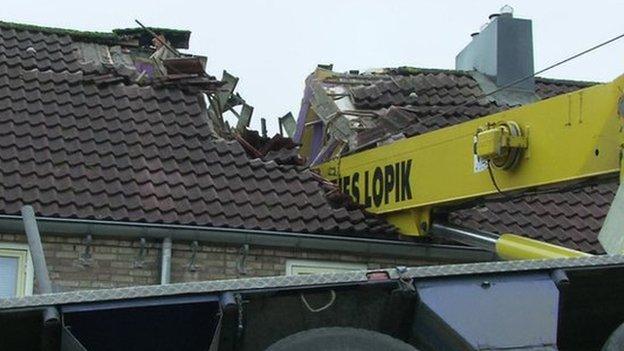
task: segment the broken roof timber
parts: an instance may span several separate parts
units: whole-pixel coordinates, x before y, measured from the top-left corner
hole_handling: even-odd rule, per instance
[[[94,44],[89,49],[102,50],[102,54],[89,56],[98,62],[85,60],[82,41],[76,42],[70,35],[0,26],[0,51],[10,53],[0,64],[0,131],[0,179],[0,214],[16,215],[23,204],[31,204],[39,216],[78,219],[229,228],[324,235],[357,236],[396,239],[396,229],[383,220],[367,213],[360,208],[336,203],[328,193],[333,188],[310,172],[294,166],[280,164],[284,158],[292,158],[293,148],[283,155],[271,151],[261,159],[249,157],[238,142],[219,137],[211,126],[202,89],[196,88],[198,75],[172,75],[169,80],[150,79],[139,85],[133,77],[144,68],[136,59],[153,53],[153,48],[111,50],[120,45]],[[71,130],[72,138],[68,141],[58,136],[62,130]],[[32,147],[38,147],[37,157],[32,156]],[[217,82],[209,79],[205,83],[214,84],[217,92]],[[117,60],[109,56],[130,55]]]
[[[497,99],[489,99],[484,95],[489,89],[477,80],[473,72],[458,70],[400,67],[380,69],[361,74],[352,72],[342,73],[323,70],[320,76],[315,72],[308,77],[306,88],[297,126],[296,140],[303,144],[301,149],[313,165],[344,154],[357,152],[401,138],[414,136],[504,110],[524,101],[508,94]],[[456,209],[446,209],[451,222],[471,228],[501,233],[510,232],[524,234],[532,238],[591,253],[602,253],[603,249],[597,239],[597,235],[617,188],[617,183],[591,184],[579,189],[557,193],[518,197],[511,201],[488,202],[472,208]],[[336,105],[342,114],[348,114],[352,122],[349,126],[356,135],[355,140],[347,149],[342,143],[336,151],[329,152],[337,141],[331,137],[332,126],[315,116],[309,106],[320,93],[330,98],[340,92],[340,99],[348,99],[355,110],[349,109],[347,104]],[[535,77],[536,94],[543,99],[580,89],[598,83]],[[323,87],[312,94],[312,81]],[[323,141],[312,149],[309,144],[317,140]],[[344,89],[347,93],[346,97],[337,87]]]

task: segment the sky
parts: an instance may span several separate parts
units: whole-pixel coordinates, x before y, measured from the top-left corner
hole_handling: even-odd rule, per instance
[[[373,68],[406,66],[453,69],[456,54],[470,41],[470,33],[477,31],[487,20],[488,15],[499,11],[501,7],[508,4],[514,8],[514,17],[533,19],[534,56],[535,70],[540,69],[624,32],[621,16],[624,11],[624,0],[566,1],[525,0],[521,1],[379,0],[286,0],[168,1],[150,0],[64,1],[4,1],[0,13],[0,20],[91,31],[109,31],[115,28],[135,27],[134,18],[149,26],[192,30],[190,53],[208,56],[207,72],[219,78],[223,69],[240,78],[238,92],[255,108],[251,128],[259,129],[261,116],[267,118],[270,135],[278,130],[276,118],[290,111],[298,115],[305,79],[319,64],[334,64],[334,71],[365,70]],[[543,74],[547,77],[578,80],[609,81],[624,73],[624,39]]]

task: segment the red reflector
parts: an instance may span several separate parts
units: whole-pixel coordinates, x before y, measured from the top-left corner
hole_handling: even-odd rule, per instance
[[[380,271],[378,272],[373,272],[367,273],[367,276],[368,280],[389,280],[390,278],[388,272],[384,271]]]

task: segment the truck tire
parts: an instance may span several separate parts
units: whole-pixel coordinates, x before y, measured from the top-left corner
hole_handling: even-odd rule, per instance
[[[268,351],[377,351],[381,350],[388,351],[418,351],[417,349],[402,341],[385,334],[367,330],[351,328],[331,327],[333,328],[321,328],[308,330],[291,335],[278,341],[265,350]]]
[[[602,348],[602,351],[619,351],[624,350],[624,323],[614,330],[605,343]]]

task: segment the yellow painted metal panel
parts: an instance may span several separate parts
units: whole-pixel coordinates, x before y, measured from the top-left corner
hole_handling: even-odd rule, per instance
[[[409,210],[426,206],[438,206],[464,200],[496,194],[497,191],[487,170],[476,168],[473,152],[473,142],[476,131],[484,125],[509,121],[516,121],[528,139],[528,145],[517,167],[508,171],[493,169],[493,176],[502,191],[520,190],[607,174],[616,174],[620,171],[619,155],[623,142],[622,121],[617,112],[618,102],[624,88],[624,75],[611,83],[599,85],[495,114],[399,141],[328,162],[318,167],[321,175],[338,183],[341,189],[356,201],[366,206],[370,212],[384,214],[392,213],[395,219],[404,215],[396,211],[405,211],[405,216],[410,216]]]
[[[483,132],[479,134],[478,141],[476,145],[476,155],[483,157],[492,157],[497,155],[500,153],[502,146],[501,142],[502,140],[502,132],[500,128],[495,128]]]
[[[499,257],[506,260],[525,259],[543,259],[566,258],[592,256],[586,253],[546,243],[528,238],[512,234],[502,234],[496,243],[496,252]]]

